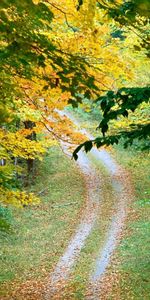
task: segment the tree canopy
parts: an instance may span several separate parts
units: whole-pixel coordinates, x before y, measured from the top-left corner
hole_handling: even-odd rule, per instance
[[[90,141],[87,141],[76,148],[73,154],[75,159],[79,158],[77,154],[83,146],[86,152],[90,151],[94,144],[99,148],[104,145],[117,144],[123,139],[125,147],[132,144],[136,139],[145,141],[143,149],[150,149],[150,133],[149,110],[150,91],[149,82],[149,74],[145,72],[148,77],[148,81],[146,78],[146,86],[144,86],[145,77],[143,77],[143,73],[136,70],[134,71],[138,73],[139,78],[137,81],[138,85],[135,85],[136,80],[132,79],[133,86],[131,86],[130,82],[126,82],[121,87],[107,91],[105,95],[100,96],[96,101],[99,105],[102,112],[103,117],[97,128],[101,130],[102,136]],[[150,5],[149,1],[142,1],[138,0],[136,1],[97,1],[96,5],[101,9],[106,12],[108,18],[115,20],[115,25],[119,26],[112,34],[113,38],[126,39],[134,32],[138,39],[130,39],[130,43],[129,47],[132,47],[135,52],[139,52],[142,58],[147,57],[148,66],[145,62],[145,69],[148,69],[149,64],[148,60],[150,55],[150,28],[149,24],[150,10]],[[142,111],[142,104],[146,102],[147,112],[143,119],[139,121],[137,116],[136,122],[131,122],[130,126],[126,126],[121,130],[111,134],[111,132],[107,133],[112,120],[119,120],[120,116],[126,118],[133,112],[136,114],[137,110]],[[79,10],[85,1],[79,1],[78,8]],[[144,61],[141,60],[141,66]]]
[[[115,132],[108,132],[109,124],[122,116],[126,118],[130,111],[134,112],[144,103],[148,105],[150,93],[148,81],[145,77],[148,73],[149,43],[149,1],[101,1],[91,0],[75,1],[27,0],[23,1],[15,0],[2,0],[0,4],[1,31],[0,44],[1,101],[0,105],[1,117],[0,131],[1,141],[1,146],[0,150],[2,191],[6,202],[19,197],[30,202],[30,197],[20,194],[18,185],[16,189],[16,178],[23,175],[23,164],[17,161],[27,161],[29,172],[32,168],[32,160],[41,159],[47,147],[54,145],[61,140],[80,145],[74,152],[74,157],[77,158],[77,153],[83,146],[88,152],[94,144],[98,147],[119,142],[123,135],[126,145],[131,144],[135,138],[144,139],[149,138],[149,123],[141,121],[120,131],[118,128]],[[104,116],[98,127],[103,135],[92,141],[85,141],[84,136],[74,131],[72,122],[64,116],[60,115],[59,111],[64,109],[69,102],[73,107],[84,104],[84,99],[88,99],[93,103],[97,103]]]

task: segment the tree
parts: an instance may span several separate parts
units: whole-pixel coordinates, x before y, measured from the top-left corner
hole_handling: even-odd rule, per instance
[[[141,80],[136,80],[139,82],[139,86],[135,86],[135,82],[133,79],[133,87],[127,82],[124,87],[110,90],[104,95],[99,97],[96,101],[98,103],[103,114],[103,118],[98,126],[102,133],[102,136],[91,141],[88,141],[76,148],[73,154],[74,158],[77,159],[77,153],[83,146],[86,152],[90,150],[94,144],[99,147],[104,145],[117,144],[123,138],[125,147],[132,144],[137,139],[147,141],[144,145],[143,149],[150,149],[150,143],[149,139],[150,135],[150,125],[148,116],[148,112],[146,116],[147,119],[136,123],[132,123],[121,130],[112,134],[108,127],[111,127],[112,120],[118,120],[122,117],[127,118],[130,116],[130,112],[134,112],[141,108],[142,103],[147,103],[147,109],[148,111],[150,96],[150,89],[148,81],[147,86],[143,86],[142,78],[145,82],[145,79],[141,73]],[[130,44],[129,47],[135,52],[139,52],[142,58],[140,64],[142,65],[144,59],[148,71],[148,62],[150,46],[149,39],[150,34],[149,19],[150,3],[147,1],[134,0],[132,1],[97,1],[98,7],[104,11],[108,17],[115,20],[115,32],[112,32],[112,37],[122,39],[129,39],[129,35],[135,34],[137,39],[130,40]],[[79,1],[78,10],[84,3],[84,1]],[[107,131],[110,133],[106,136]]]
[[[74,132],[71,121],[59,113],[69,102],[75,107],[86,98],[92,101],[103,102],[102,106],[107,114],[107,119],[103,125],[103,133],[105,133],[110,119],[109,109],[103,98],[108,90],[113,90],[112,101],[118,101],[116,94],[123,84],[128,82],[135,75],[134,68],[138,68],[141,58],[128,47],[130,41],[127,37],[128,29],[124,39],[124,31],[116,33],[117,26],[115,21],[106,17],[106,9],[100,8],[97,1],[91,0],[77,1],[66,0],[61,1],[39,0],[14,1],[10,0],[4,0],[0,2],[1,22],[0,61],[2,82],[1,86],[2,102],[0,106],[1,110],[1,135],[2,141],[1,145],[2,180],[4,189],[8,192],[13,188],[12,182],[19,169],[18,160],[25,159],[28,163],[28,169],[31,173],[33,159],[40,159],[48,146],[64,140],[70,143],[83,143],[84,137],[80,134]],[[135,45],[138,46],[138,35],[132,31],[132,37]],[[45,136],[45,130],[49,131],[49,143]],[[112,10],[114,3],[109,6]]]
[[[71,129],[71,124],[65,120],[62,121],[55,108],[62,109],[67,101],[68,97],[75,95],[77,89],[71,89],[70,78],[66,78],[71,74],[72,80],[77,81],[80,73],[81,91],[86,89],[86,82],[91,79],[86,72],[85,63],[81,60],[77,61],[75,56],[68,54],[63,54],[53,43],[51,37],[46,36],[51,32],[51,24],[53,17],[53,13],[44,1],[37,5],[30,0],[21,2],[17,0],[11,1],[1,1],[0,7],[1,15],[1,40],[0,44],[1,68],[1,132],[1,180],[3,188],[2,192],[5,202],[12,201],[16,194],[16,199],[23,198],[23,194],[19,194],[18,190],[12,190],[17,172],[21,173],[21,169],[17,162],[18,158],[27,160],[30,171],[31,161],[36,158],[40,159],[48,146],[55,144],[61,138],[68,140],[68,135],[74,138]],[[42,132],[46,126],[50,134],[49,141],[39,139],[38,134]],[[33,195],[28,197],[29,203]],[[23,202],[21,199],[19,204]],[[80,135],[76,135],[80,138]]]

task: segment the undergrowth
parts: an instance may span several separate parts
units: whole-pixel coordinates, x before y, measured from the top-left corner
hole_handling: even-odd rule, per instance
[[[9,223],[9,228],[10,226],[12,231],[4,230],[0,242],[3,246],[1,248],[1,274],[0,278],[1,290],[1,296],[7,295],[22,282],[27,280],[38,279],[46,276],[52,269],[62,254],[78,222],[78,218],[84,202],[85,186],[83,177],[75,163],[66,157],[59,148],[55,147],[49,150],[43,161],[38,163],[37,173],[34,184],[31,184],[30,191],[34,192],[41,197],[41,201],[39,205],[33,207],[28,206],[21,209],[13,207],[3,209],[3,215],[5,218],[5,222]],[[12,219],[8,210],[11,210]],[[11,217],[11,225],[9,220]]]

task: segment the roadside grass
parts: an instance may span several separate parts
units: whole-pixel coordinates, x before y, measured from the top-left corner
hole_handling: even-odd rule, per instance
[[[61,299],[65,299],[80,300],[85,299],[87,288],[87,284],[89,281],[89,277],[94,269],[95,265],[95,261],[100,252],[105,242],[106,237],[106,233],[108,229],[111,222],[111,218],[114,212],[115,206],[115,194],[112,187],[111,180],[106,170],[101,163],[94,158],[90,153],[89,155],[91,161],[97,172],[97,176],[98,176],[101,183],[101,190],[96,192],[99,192],[100,204],[97,220],[96,220],[94,228],[89,236],[86,241],[85,246],[81,249],[80,256],[77,262],[72,271],[70,280],[67,284],[64,291],[63,290],[63,295]]]
[[[14,287],[27,280],[45,278],[49,272],[53,269],[59,258],[62,255],[67,244],[78,223],[80,213],[83,207],[86,190],[83,177],[74,163],[64,156],[57,147],[54,147],[39,165],[37,176],[31,190],[37,193],[41,191],[41,203],[35,207],[27,207],[21,210],[14,208],[9,209],[13,215],[12,234],[2,234],[1,241],[3,244],[3,249],[1,267],[2,271],[1,284],[1,292],[3,296],[11,294]],[[133,148],[125,150],[120,145],[111,150],[117,161],[130,171],[136,194],[135,201],[130,204],[126,227],[120,244],[113,258],[113,263],[108,269],[108,275],[121,274],[113,279],[111,292],[104,298],[110,300],[148,300],[150,292],[149,279],[150,270],[149,265],[149,231],[150,227],[149,216],[150,194],[150,170],[149,166],[150,158],[146,152],[140,152]],[[72,272],[70,280],[66,286],[61,299],[84,300],[85,296],[89,275],[94,267],[95,260],[106,239],[105,234],[110,223],[113,212],[115,201],[110,179],[103,166],[92,158],[93,164],[99,173],[104,175],[101,177],[103,191],[103,195],[99,194],[106,200],[100,206],[98,217],[94,228],[81,251],[80,256]],[[81,124],[91,132],[95,129],[94,121],[89,127],[83,116]]]
[[[130,172],[135,192],[135,199],[130,206],[125,230],[120,244],[113,258],[113,264],[108,269],[108,274],[111,278],[112,273],[112,289],[109,295],[105,295],[105,299],[112,300],[120,299],[121,300],[149,300],[150,290],[150,283],[149,279],[150,275],[150,234],[149,236],[150,228],[150,154],[137,149],[138,144],[125,150],[121,145],[112,148],[111,150],[117,162],[124,167]],[[86,261],[87,256],[85,254],[85,258],[80,257],[81,267],[81,271],[78,263],[75,270],[76,276],[75,278],[77,294],[80,293],[80,297],[77,296],[75,299],[84,299],[85,278],[87,278],[84,272],[88,273],[93,263],[88,260]],[[102,240],[100,238],[101,232],[99,229],[98,232],[94,231],[87,241],[86,246],[82,251],[86,251],[87,246],[88,254],[91,252],[94,260],[96,249],[101,248],[101,244],[104,239],[104,235],[102,232]],[[80,124],[95,136],[95,127],[96,121],[92,116],[90,123],[87,121],[88,117],[82,110],[80,114],[78,110],[74,115],[80,122]],[[104,216],[107,216],[107,212],[104,212]],[[118,274],[119,271],[119,277],[118,275],[114,277],[114,274]],[[77,284],[80,278],[81,283]],[[93,244],[93,248],[88,245]],[[77,273],[81,274],[78,277]]]
[[[38,162],[36,178],[30,190],[36,193],[43,191],[40,204],[36,206],[27,207],[20,209],[13,207],[9,208],[13,217],[11,232],[3,232],[0,239],[1,246],[1,274],[0,279],[1,289],[1,296],[10,295],[14,287],[16,288],[21,283],[27,280],[38,279],[45,277],[52,269],[62,254],[69,240],[75,229],[78,222],[78,216],[83,208],[86,191],[83,176],[75,163],[66,157],[58,147],[52,147],[49,151],[42,162]]]
[[[128,300],[132,299],[137,300],[148,300],[150,293],[150,283],[149,279],[150,275],[150,234],[149,236],[150,228],[150,159],[150,153],[138,151],[133,148],[125,150],[120,146],[115,148],[115,155],[118,162],[130,170],[135,189],[136,196],[134,201],[131,205],[129,213],[124,236],[116,254],[116,258],[119,262],[119,266],[118,269],[120,273],[120,280],[116,283],[108,299],[116,299],[119,287],[120,293],[120,300]]]

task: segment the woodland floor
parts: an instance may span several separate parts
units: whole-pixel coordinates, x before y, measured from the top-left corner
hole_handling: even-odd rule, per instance
[[[140,164],[141,154],[133,154],[132,151],[114,150],[111,155],[105,150],[99,151],[95,149],[87,156],[82,152],[77,164],[66,157],[55,147],[40,165],[35,183],[31,190],[39,191],[44,190],[40,206],[33,208],[27,208],[21,212],[11,208],[15,218],[12,225],[13,229],[11,234],[3,234],[2,239],[3,245],[2,262],[1,299],[26,300],[77,299],[126,300],[134,299],[136,300],[149,299],[148,270],[148,230],[149,226],[148,215],[148,208],[150,192],[149,187],[149,178],[148,157],[142,154],[142,164]],[[119,161],[117,162],[113,159],[112,155]],[[120,164],[124,165],[123,169]]]

